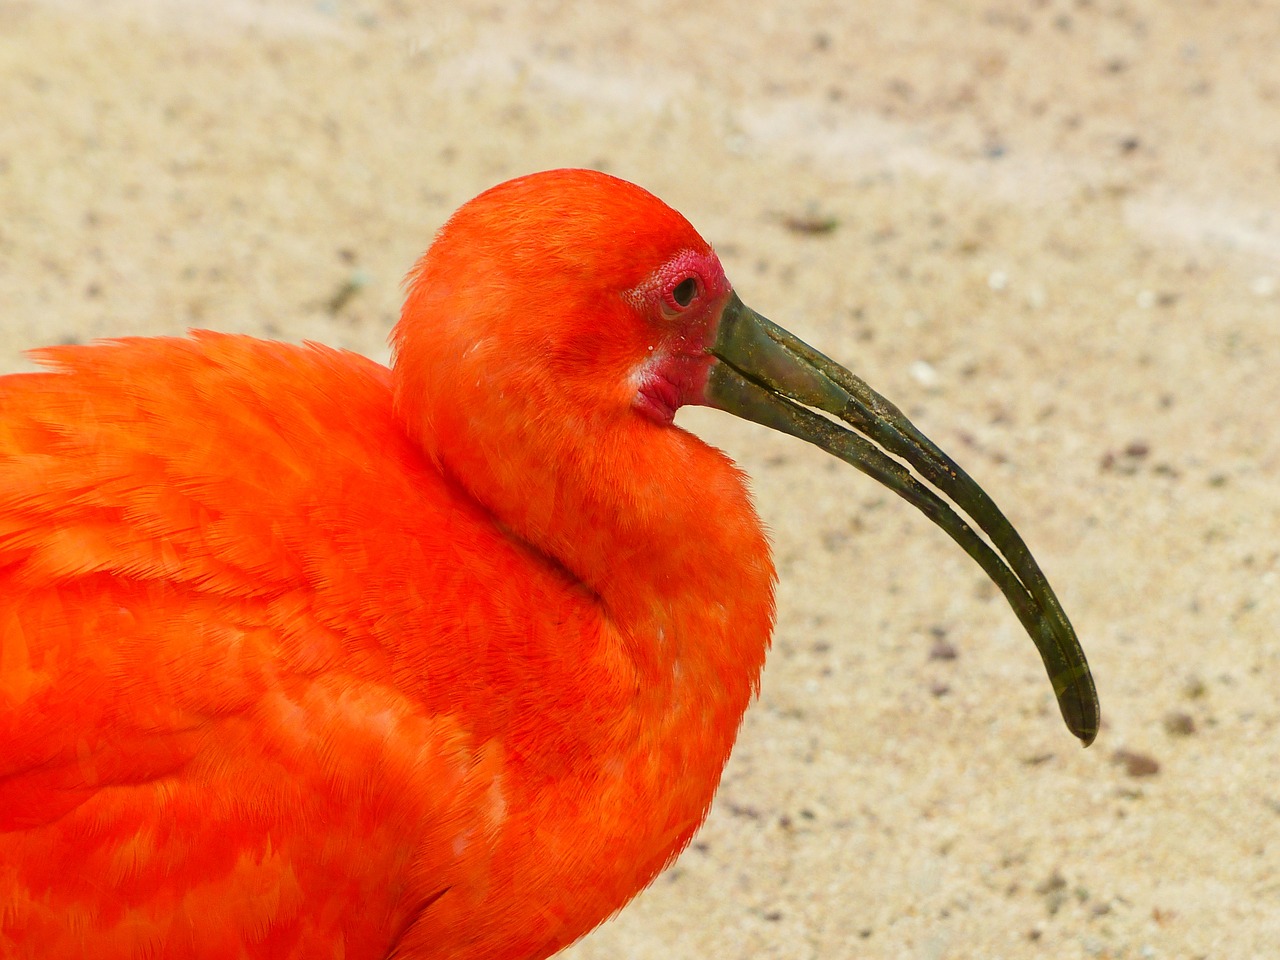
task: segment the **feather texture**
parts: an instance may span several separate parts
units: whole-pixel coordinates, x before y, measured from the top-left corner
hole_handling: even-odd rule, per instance
[[[530,958],[546,957],[617,910],[681,850],[705,815],[745,708],[756,689],[771,626],[773,568],[741,474],[718,452],[682,431],[635,415],[628,380],[655,340],[687,333],[652,326],[624,295],[682,251],[715,257],[680,216],[637,188],[598,174],[562,172],[515,182],[463,207],[417,269],[397,335],[394,371],[345,352],[198,331],[188,338],[123,340],[38,351],[48,371],[0,377],[0,956],[19,958]]]

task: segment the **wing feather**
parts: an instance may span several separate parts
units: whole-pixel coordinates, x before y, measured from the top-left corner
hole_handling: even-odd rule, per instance
[[[492,702],[492,669],[515,670],[518,657],[492,668],[476,656],[479,640],[521,651],[520,619],[493,615],[512,606],[540,605],[564,623],[575,600],[562,573],[549,569],[500,596],[513,566],[529,560],[409,445],[392,417],[387,370],[348,353],[201,333],[189,339],[133,340],[41,351],[51,370],[0,379],[0,955],[71,957],[90,931],[99,958],[233,956],[238,943],[259,943],[269,957],[309,956],[341,939],[349,957],[376,956],[432,896],[483,869],[484,846],[467,831],[502,775],[490,747],[519,709]]]

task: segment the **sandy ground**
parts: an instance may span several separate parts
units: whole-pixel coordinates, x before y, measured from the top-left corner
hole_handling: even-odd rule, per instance
[[[1238,958],[1280,956],[1280,597],[1280,375],[1280,11],[1268,1],[1164,4],[1149,0],[727,3],[528,4],[518,13],[499,3],[3,0],[0,4],[0,367],[22,368],[22,349],[48,342],[204,326],[326,341],[384,358],[403,273],[451,209],[490,183],[537,168],[590,164],[640,182],[685,212],[717,246],[743,299],[862,373],[970,470],[1020,526],[1075,620],[1096,672],[1106,721],[1096,746],[1082,752],[1062,728],[1032,646],[975,565],[913,510],[816,450],[707,411],[683,418],[752,472],[782,570],[776,650],[711,818],[692,849],[629,909],[566,955],[595,958],[1096,957]]]

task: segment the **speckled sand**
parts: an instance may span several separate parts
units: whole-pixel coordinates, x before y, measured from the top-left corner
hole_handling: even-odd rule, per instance
[[[693,848],[637,902],[567,955],[578,958],[1280,957],[1280,597],[1280,9],[1272,2],[1160,3],[1150,0],[727,3],[559,4],[144,0],[2,0],[0,18],[0,367],[19,370],[24,347],[103,335],[177,333],[193,325],[325,341],[384,358],[402,275],[449,211],[484,187],[514,174],[559,165],[594,165],[642,183],[685,212],[717,246],[744,300],[852,367],[900,405],[979,479],[1021,528],[1076,622],[1096,672],[1106,723],[1095,747],[1082,752],[1062,727],[1030,641],[974,564],[912,509],[815,449],[705,410],[682,420],[746,464],[774,538],[782,578],[775,652],[714,810]],[[940,637],[958,656],[930,658]]]

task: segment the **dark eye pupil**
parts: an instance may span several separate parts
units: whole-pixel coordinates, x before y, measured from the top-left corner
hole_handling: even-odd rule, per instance
[[[681,307],[686,307],[690,305],[696,293],[697,285],[695,278],[689,276],[675,286],[672,292],[672,296],[676,303]]]

